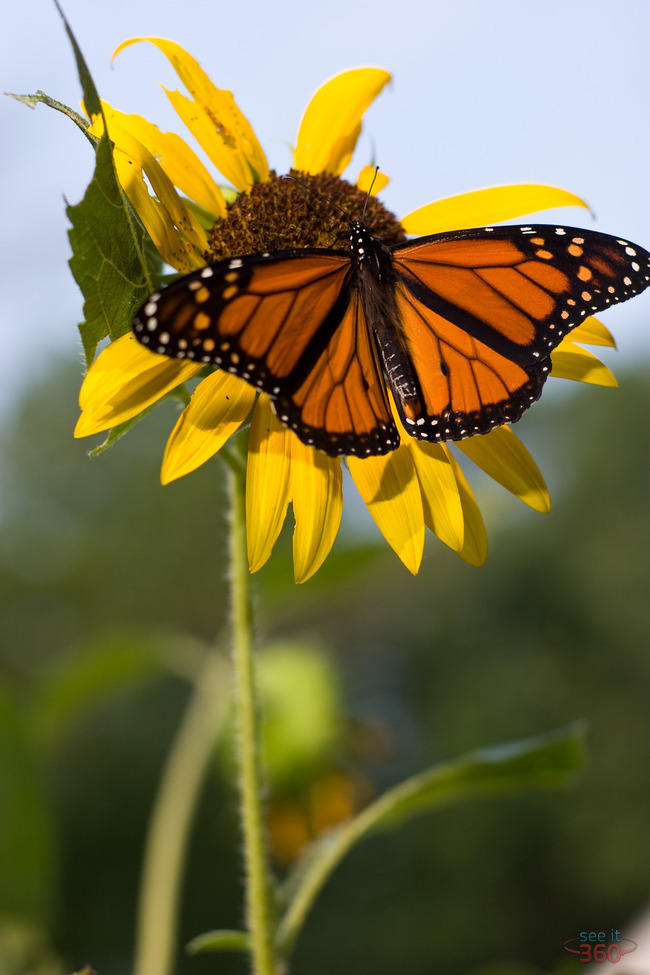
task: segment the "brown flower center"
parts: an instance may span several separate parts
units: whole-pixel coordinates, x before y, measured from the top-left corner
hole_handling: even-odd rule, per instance
[[[350,220],[360,219],[366,200],[366,194],[346,181],[329,174],[313,175],[292,170],[291,175],[297,179],[287,179],[272,172],[267,182],[255,184],[249,191],[240,193],[235,200],[227,205],[227,215],[216,222],[209,234],[209,246],[205,255],[206,261],[211,262],[230,257],[312,247],[347,249]],[[389,245],[405,241],[405,234],[396,217],[372,196],[367,203],[364,222],[371,232]]]

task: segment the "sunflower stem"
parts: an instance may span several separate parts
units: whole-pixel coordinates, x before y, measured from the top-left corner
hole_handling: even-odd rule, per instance
[[[255,690],[252,639],[252,613],[246,539],[245,494],[245,471],[243,465],[230,465],[231,517],[230,543],[234,702],[237,733],[236,746],[239,770],[240,808],[244,846],[246,915],[251,944],[251,955],[254,975],[280,975],[274,954],[271,880],[263,821],[262,778],[259,756],[259,729],[257,700]]]

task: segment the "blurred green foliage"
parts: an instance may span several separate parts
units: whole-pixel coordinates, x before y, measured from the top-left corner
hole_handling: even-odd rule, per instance
[[[288,531],[268,566],[256,578],[259,641],[274,641],[281,663],[266,673],[270,753],[276,788],[298,790],[323,768],[337,766],[380,790],[418,770],[483,745],[533,735],[585,717],[590,725],[590,762],[579,784],[570,790],[483,801],[419,819],[402,831],[371,839],[342,864],[321,896],[297,945],[294,975],[324,975],[333,971],[380,975],[551,970],[566,962],[561,943],[585,926],[626,928],[646,897],[646,757],[648,666],[648,474],[642,436],[649,409],[643,379],[628,374],[617,391],[584,388],[546,400],[518,425],[551,484],[554,510],[538,516],[471,471],[488,526],[491,551],[484,569],[471,569],[432,539],[420,575],[413,580],[377,536],[348,484],[345,530],[320,573],[302,588],[293,586]],[[147,819],[163,761],[187,699],[188,681],[210,641],[224,639],[227,614],[223,473],[218,460],[164,490],[157,479],[164,441],[178,410],[171,400],[150,414],[112,450],[89,460],[86,444],[72,441],[78,369],[53,363],[3,427],[0,497],[0,819],[0,971],[5,975],[59,975],[91,963],[100,975],[123,975],[130,970],[138,878]],[[227,750],[219,751],[198,812],[183,899],[182,936],[185,941],[210,927],[241,927],[240,846]],[[178,975],[214,971],[214,957],[179,958]],[[222,975],[247,970],[241,957],[219,956]],[[306,669],[281,648],[304,644]],[[304,729],[304,698],[313,696],[314,724]],[[296,741],[292,769],[280,760],[291,736]],[[290,711],[281,703],[289,689],[301,706]]]

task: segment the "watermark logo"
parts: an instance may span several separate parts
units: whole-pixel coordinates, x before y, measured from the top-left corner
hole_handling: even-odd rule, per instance
[[[581,963],[619,962],[624,955],[633,951],[637,948],[637,944],[631,939],[622,937],[620,930],[612,928],[608,931],[582,931],[576,936],[566,940],[563,944],[564,950],[578,956]]]

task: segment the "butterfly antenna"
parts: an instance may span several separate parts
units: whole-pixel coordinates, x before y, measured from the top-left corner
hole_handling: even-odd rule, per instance
[[[361,218],[361,222],[363,223],[365,216],[367,206],[372,193],[372,189],[376,180],[379,171],[379,167],[380,166],[376,165],[373,177],[367,194],[362,213]]]

